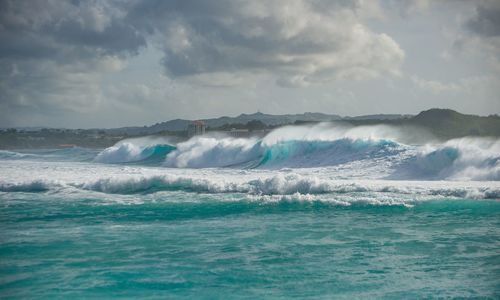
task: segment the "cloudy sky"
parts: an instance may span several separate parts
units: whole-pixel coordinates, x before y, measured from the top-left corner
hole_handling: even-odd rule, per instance
[[[500,1],[334,0],[209,0],[53,1],[0,0],[0,127],[21,126],[45,126],[78,128],[147,125],[175,118],[196,119],[260,111],[273,114],[315,112],[354,115],[380,113],[414,113],[434,107],[452,108],[461,112],[485,115],[500,112]]]

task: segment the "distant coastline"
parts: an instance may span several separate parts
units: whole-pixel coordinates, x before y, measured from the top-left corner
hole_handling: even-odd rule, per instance
[[[224,117],[200,120],[206,124],[206,133],[219,132],[228,134],[235,133],[248,133],[248,135],[263,135],[278,127],[289,125],[299,125],[312,124],[320,122],[336,122],[350,126],[377,125],[387,125],[402,128],[418,128],[440,140],[444,140],[468,136],[489,136],[496,137],[500,136],[500,119],[499,115],[481,116],[464,114],[448,109],[430,109],[415,115],[382,114],[353,117],[347,117],[318,113],[309,113],[289,115],[273,115],[261,113],[249,114],[242,114],[236,117]],[[107,129],[65,129],[43,128],[12,128],[0,130],[0,149],[64,148],[69,147],[104,148],[108,147],[123,139],[150,135],[165,136],[178,140],[188,139],[187,127],[194,120],[176,119],[148,126],[138,127],[127,127]]]

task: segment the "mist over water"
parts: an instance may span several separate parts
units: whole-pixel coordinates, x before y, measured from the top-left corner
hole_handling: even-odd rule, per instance
[[[178,142],[157,136],[123,140],[109,148],[97,150],[79,148],[27,151],[0,151],[0,224],[2,231],[0,242],[0,295],[17,298],[48,297],[110,297],[197,298],[204,294],[208,298],[288,298],[295,297],[360,298],[427,298],[437,294],[446,297],[499,297],[498,249],[500,245],[500,140],[489,138],[468,137],[440,142],[422,132],[383,126],[351,127],[324,123],[313,126],[289,126],[276,129],[263,137],[237,138],[216,134],[202,135]]]
[[[94,160],[103,163],[125,163],[145,161],[154,162],[159,166],[175,168],[210,168],[214,167],[247,169],[251,168],[266,169],[336,167],[343,166],[343,175],[348,177],[363,165],[368,166],[377,165],[378,169],[364,176],[368,178],[408,179],[434,180],[441,179],[464,180],[500,180],[500,140],[490,138],[468,137],[441,142],[437,142],[419,129],[401,129],[383,125],[351,127],[323,123],[315,126],[289,126],[276,129],[262,138],[234,138],[217,134],[194,137],[184,142],[170,144],[164,140],[143,138],[123,141],[99,153]],[[426,142],[421,143],[425,137],[430,139]]]

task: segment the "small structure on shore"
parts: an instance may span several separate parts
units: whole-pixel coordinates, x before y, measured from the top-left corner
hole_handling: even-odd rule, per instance
[[[200,120],[196,120],[198,121],[194,121],[188,125],[187,132],[188,137],[191,137],[197,135],[201,135],[205,134],[205,131],[206,127],[204,122]]]
[[[231,128],[231,130],[226,132],[226,134],[232,137],[238,138],[242,138],[251,136],[251,132],[247,129],[241,129]]]

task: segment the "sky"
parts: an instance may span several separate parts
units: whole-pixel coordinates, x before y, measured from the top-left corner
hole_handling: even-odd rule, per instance
[[[112,0],[106,1],[0,0],[0,127],[19,127],[38,126],[76,128],[115,127],[152,124],[176,118],[197,119],[260,112],[274,114],[320,112],[349,116],[383,113],[415,114],[430,108],[449,108],[465,113],[484,115],[500,114],[500,1],[420,0],[212,0]]]

